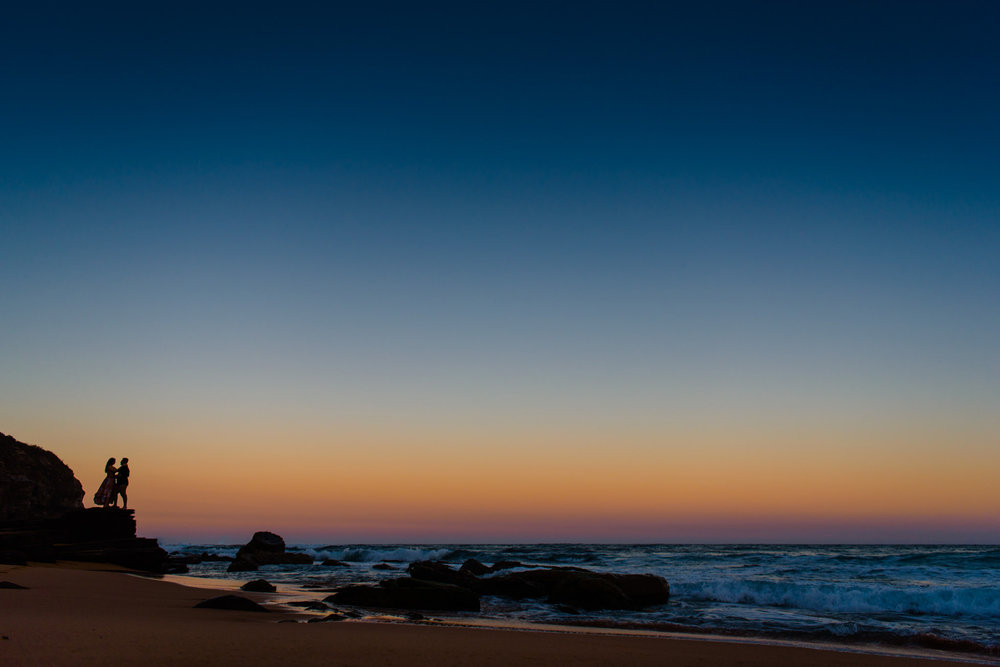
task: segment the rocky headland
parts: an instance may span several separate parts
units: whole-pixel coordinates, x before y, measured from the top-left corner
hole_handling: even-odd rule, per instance
[[[0,522],[56,519],[71,511],[83,509],[84,489],[70,469],[53,453],[40,447],[20,442],[11,436],[0,433]]]
[[[167,565],[167,555],[155,539],[137,538],[134,511],[117,508],[83,508],[84,489],[71,469],[53,453],[40,447],[20,442],[11,436],[0,433],[0,563],[23,564],[29,561],[51,562],[57,560],[70,560],[109,563],[147,572],[163,572]]]

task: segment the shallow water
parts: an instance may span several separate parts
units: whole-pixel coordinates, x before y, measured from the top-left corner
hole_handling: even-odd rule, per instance
[[[468,619],[624,628],[646,630],[924,647],[994,656],[1000,655],[1000,546],[938,546],[612,545],[544,544],[540,545],[290,545],[288,549],[309,552],[318,562],[312,565],[262,567],[258,573],[226,573],[226,562],[208,562],[192,566],[190,575],[242,580],[257,576],[288,586],[311,588],[370,582],[404,574],[407,563],[419,560],[442,560],[457,566],[470,557],[488,564],[503,559],[535,565],[571,565],[600,571],[656,573],[671,583],[671,602],[642,611],[614,611],[569,613],[538,601],[515,601],[492,597],[482,598],[483,610]],[[239,545],[183,545],[164,545],[170,552],[234,555]],[[350,567],[326,567],[319,564],[324,558],[348,562]],[[388,561],[396,570],[373,569],[374,564]]]

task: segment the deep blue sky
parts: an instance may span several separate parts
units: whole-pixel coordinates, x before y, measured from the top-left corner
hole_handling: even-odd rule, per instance
[[[599,4],[575,2],[493,6],[385,4],[373,9],[339,6],[163,5],[159,11],[129,3],[97,9],[68,3],[27,12],[8,11],[3,27],[5,151],[4,181],[20,185],[75,184],[87,179],[216,174],[238,166],[277,171],[348,172],[363,183],[394,178],[413,188],[542,190],[550,196],[579,196],[581,189],[628,196],[638,191],[707,190],[736,183],[868,195],[918,197],[942,204],[978,204],[994,196],[998,60],[996,33],[999,9],[989,2],[763,3]]]
[[[996,442],[1000,324],[1000,6],[993,2],[835,2],[383,4],[53,3],[5,7],[0,26],[0,421],[58,440],[41,425],[46,411],[64,414],[67,428],[90,428],[125,414],[191,419],[209,404],[221,420],[274,409],[275,419],[316,421],[334,431],[339,419],[400,417],[432,430],[447,422],[581,425],[579,419],[643,425],[646,435],[681,419],[689,429],[721,420],[736,430],[795,416],[819,429],[878,416],[898,430],[918,422],[973,425],[975,446]],[[956,443],[940,441],[937,457]]]

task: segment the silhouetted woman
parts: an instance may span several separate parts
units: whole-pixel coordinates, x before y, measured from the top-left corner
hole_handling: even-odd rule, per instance
[[[115,479],[117,470],[115,466],[115,458],[109,458],[105,467],[106,478],[102,483],[94,496],[94,504],[107,507],[114,497]]]

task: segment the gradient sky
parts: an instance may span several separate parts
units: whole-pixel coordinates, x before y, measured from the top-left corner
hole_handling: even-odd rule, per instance
[[[839,2],[735,3],[297,3],[37,4],[5,8],[0,25],[0,431],[59,453],[93,495],[107,456],[130,457],[140,533],[163,538],[245,541],[254,530],[270,529],[293,541],[996,542],[1000,539],[1000,32],[1000,5],[993,2]]]

